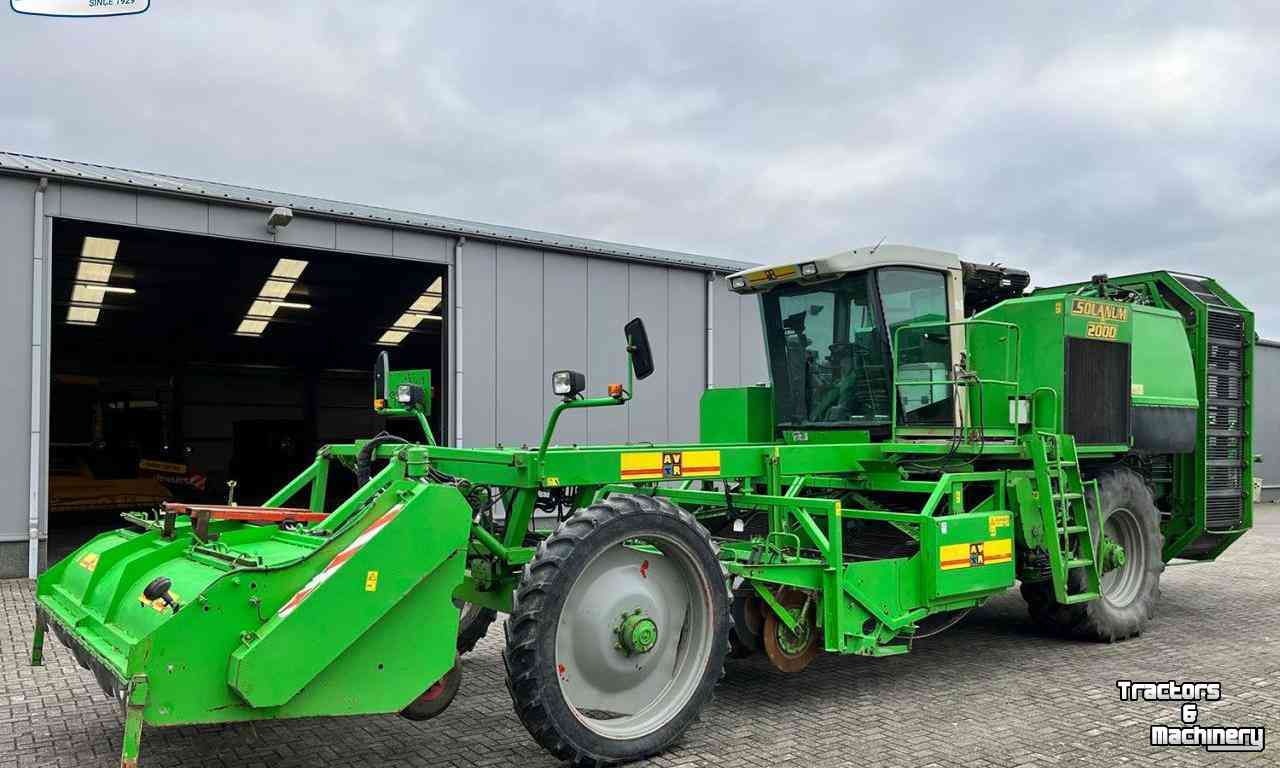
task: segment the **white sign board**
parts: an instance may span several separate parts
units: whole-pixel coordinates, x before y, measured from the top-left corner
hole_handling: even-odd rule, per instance
[[[77,17],[111,16],[141,13],[149,8],[149,0],[10,0],[12,9],[20,13],[39,15]]]

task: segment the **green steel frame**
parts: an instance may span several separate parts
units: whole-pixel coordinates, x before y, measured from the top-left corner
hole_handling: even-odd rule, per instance
[[[378,444],[372,455],[387,466],[333,510],[325,508],[333,462],[349,465],[369,443],[331,444],[262,506],[282,509],[298,498],[323,521],[285,528],[228,520],[210,523],[211,535],[143,513],[125,516],[143,532],[117,531],[97,538],[41,576],[32,662],[39,665],[46,625],[58,632],[128,702],[124,762],[136,760],[140,726],[395,710],[419,691],[410,690],[424,669],[436,680],[452,663],[457,621],[453,598],[508,612],[523,566],[535,558],[539,501],[558,493],[559,503],[573,509],[618,493],[660,495],[689,510],[714,532],[759,514],[768,521],[763,533],[717,536],[723,566],[793,630],[799,619],[783,605],[782,592],[801,589],[814,601],[823,647],[830,652],[879,656],[907,652],[923,618],[975,606],[1021,579],[1052,579],[1059,600],[1070,604],[1098,597],[1099,549],[1113,550],[1085,512],[1086,498],[1098,490],[1082,476],[1081,463],[1121,458],[1128,445],[1081,446],[1062,430],[1062,392],[1023,371],[1027,344],[1060,343],[1071,322],[1057,317],[1055,329],[979,317],[961,322],[915,324],[894,329],[891,354],[895,386],[919,385],[899,379],[897,350],[902,332],[933,325],[995,335],[971,346],[977,370],[941,382],[964,395],[962,414],[1025,398],[1031,417],[989,427],[967,416],[956,440],[925,440],[898,427],[896,406],[887,435],[874,440],[867,430],[776,434],[759,441],[654,445],[555,446],[553,433],[563,412],[626,404],[634,382],[612,397],[566,400],[553,410],[539,445],[532,449],[461,449],[436,445],[428,429],[424,444]],[[1205,534],[1205,408],[1200,408],[1198,453],[1179,460],[1175,498],[1193,513],[1177,516],[1166,533],[1168,558]],[[701,423],[731,434],[759,434],[764,404],[758,397],[705,397]],[[1118,284],[1168,290],[1201,313],[1186,329],[1202,383],[1208,354],[1203,303],[1164,272],[1123,278]],[[197,606],[166,618],[162,608],[121,613],[159,564],[172,564],[175,594]],[[380,694],[354,700],[345,694],[360,667],[405,637],[416,637],[396,662],[414,674],[379,677]],[[864,556],[848,551],[849,525],[888,525],[915,544],[908,556]],[[316,583],[347,556],[368,572],[366,592],[353,616],[341,592]],[[483,513],[476,489],[492,507],[495,490],[506,515],[500,526]],[[1213,557],[1250,526],[1247,506],[1241,529],[1218,532]],[[424,412],[379,401],[381,412],[426,420]],[[1090,576],[1083,591],[1069,593],[1067,573],[1082,568]],[[201,620],[238,628],[228,646],[226,632],[197,632]],[[397,535],[370,539],[364,534],[382,524],[398,526]],[[1221,296],[1246,317],[1246,336],[1252,340],[1252,316],[1224,291]],[[1027,569],[1022,557],[1041,553],[1048,570]],[[400,371],[391,382],[430,382]],[[295,617],[287,606],[313,592]],[[306,643],[322,626],[330,641]],[[1047,293],[1062,296],[1080,288],[1066,285]],[[429,638],[409,626],[433,625]]]

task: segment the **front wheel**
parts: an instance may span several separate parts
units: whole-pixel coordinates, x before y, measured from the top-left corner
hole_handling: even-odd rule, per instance
[[[615,495],[571,515],[539,546],[534,559],[525,566],[506,626],[505,660],[508,687],[517,714],[534,739],[556,757],[579,766],[597,766],[634,760],[660,752],[677,739],[708,703],[723,670],[731,624],[726,577],[708,532],[688,513],[662,497]]]

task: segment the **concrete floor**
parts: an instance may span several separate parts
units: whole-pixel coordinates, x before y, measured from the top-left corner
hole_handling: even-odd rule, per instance
[[[1221,681],[1224,699],[1201,706],[1200,725],[1265,725],[1273,738],[1280,738],[1280,587],[1280,506],[1257,508],[1255,529],[1216,564],[1172,567],[1164,574],[1161,613],[1143,637],[1111,646],[1043,637],[1029,623],[1016,589],[995,599],[938,638],[919,642],[910,655],[885,659],[823,657],[801,675],[783,675],[761,660],[732,661],[715,701],[673,750],[644,764],[658,766],[876,766],[1279,765],[1280,743],[1259,754],[1209,754],[1195,748],[1148,747],[1149,725],[1178,723],[1177,704],[1120,702],[1115,680]],[[513,715],[503,681],[498,627],[466,661],[462,693],[445,715],[421,725],[393,716],[326,719],[145,731],[142,752],[142,768],[249,766],[556,766],[529,737]],[[32,615],[30,582],[0,581],[0,766],[76,767],[117,765],[122,723],[120,709],[53,638],[47,645],[47,667],[26,666]]]

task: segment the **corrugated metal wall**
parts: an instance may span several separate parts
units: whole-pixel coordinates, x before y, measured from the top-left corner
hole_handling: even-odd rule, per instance
[[[550,394],[550,372],[563,367],[585,371],[591,392],[626,378],[622,326],[634,315],[645,318],[658,370],[638,386],[630,406],[566,414],[557,433],[557,442],[688,441],[698,438],[698,401],[707,381],[707,272],[470,240],[464,244],[458,292],[460,332],[454,350],[463,373],[456,402],[465,446],[536,443],[555,399]],[[43,321],[47,307],[33,303],[34,293],[49,299],[42,259],[35,259],[35,178],[0,175],[0,253],[5,261],[5,279],[0,282],[0,381],[6,395],[0,402],[0,451],[10,459],[0,469],[0,575],[25,574],[28,500],[34,491],[44,508],[42,481],[47,472],[47,448],[38,440],[38,467],[29,467],[33,433],[43,427],[41,409],[32,414],[32,385],[47,399]],[[225,203],[69,182],[52,182],[45,195],[45,236],[53,216],[446,264],[453,260],[456,238],[416,231],[299,214],[274,236],[266,231],[264,210]],[[729,294],[722,279],[715,284],[713,378],[718,387],[755,383],[766,379],[756,300]],[[42,366],[33,371],[33,351]]]
[[[703,272],[468,241],[463,249],[459,312],[462,379],[459,393],[462,441],[466,446],[536,444],[556,399],[550,393],[551,372],[565,367],[586,373],[589,392],[602,393],[608,383],[625,381],[626,360],[622,327],[631,317],[643,317],[653,349],[656,373],[636,386],[636,396],[626,408],[593,409],[564,415],[556,434],[556,442],[696,441],[698,401],[707,381],[706,328],[707,274]],[[714,383],[722,387],[760,381],[766,377],[756,303],[729,293],[720,279],[714,296]]]
[[[1263,499],[1267,501],[1280,501],[1280,488],[1265,488],[1269,485],[1280,486],[1280,405],[1280,349],[1280,345],[1273,342],[1256,346],[1254,367],[1253,394],[1255,421],[1253,428],[1253,452],[1263,456],[1264,462],[1254,467],[1255,477],[1261,477],[1264,485]]]
[[[24,575],[27,569],[28,509],[32,489],[30,461],[33,425],[38,419],[31,412],[31,391],[43,372],[32,372],[33,338],[38,339],[42,334],[33,310],[32,294],[35,247],[35,181],[0,177],[0,255],[4,264],[4,279],[0,281],[0,369],[0,390],[5,394],[0,400],[0,454],[6,458],[0,467],[0,543],[11,543],[0,547],[0,576]],[[44,278],[36,273],[35,280],[42,284]]]

